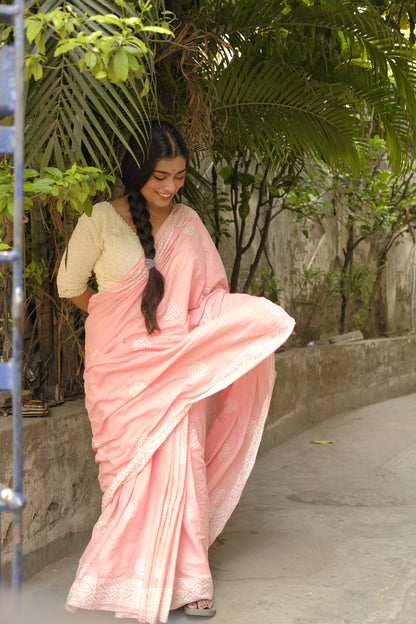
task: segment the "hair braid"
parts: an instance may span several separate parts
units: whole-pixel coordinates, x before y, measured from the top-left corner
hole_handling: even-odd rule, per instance
[[[155,254],[154,238],[152,232],[152,227],[149,213],[146,207],[144,199],[140,192],[131,193],[128,196],[130,210],[136,230],[145,254],[145,258],[154,260]],[[157,307],[164,295],[164,279],[161,273],[154,267],[149,270],[149,278],[142,297],[141,310],[145,320],[145,326],[150,335],[155,329],[159,329],[156,316],[156,311]]]
[[[144,139],[145,144],[139,144],[133,136],[130,140],[129,147],[121,164],[122,179],[136,231],[142,245],[146,259],[154,260],[155,254],[155,245],[149,213],[146,207],[146,202],[141,190],[154,171],[159,160],[179,156],[184,156],[187,166],[189,162],[189,153],[183,138],[177,129],[166,121],[154,121],[137,133]],[[155,329],[159,329],[156,314],[157,308],[164,295],[164,279],[161,273],[154,267],[149,270],[149,278],[142,297],[141,310],[145,320],[146,329],[150,335]]]

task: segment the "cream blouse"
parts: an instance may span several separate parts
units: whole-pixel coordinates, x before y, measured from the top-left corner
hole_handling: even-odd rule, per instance
[[[137,261],[143,252],[143,248],[137,235],[113,207],[109,202],[101,202],[94,205],[91,217],[83,214],[79,219],[70,239],[60,265],[57,277],[58,296],[68,298],[79,296],[86,290],[89,279],[94,272],[97,281],[99,293],[108,288],[125,276]]]

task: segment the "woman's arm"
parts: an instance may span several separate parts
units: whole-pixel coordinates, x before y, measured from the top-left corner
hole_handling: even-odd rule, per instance
[[[87,311],[88,302],[94,292],[88,285],[92,273],[96,262],[101,252],[102,230],[102,219],[100,219],[101,212],[94,209],[91,217],[84,214],[80,217],[70,239],[66,250],[63,255],[57,275],[57,285],[59,297],[71,299],[82,310]]]
[[[88,304],[91,297],[91,296],[95,294],[95,292],[89,287],[87,287],[87,288],[81,295],[73,297],[71,297],[71,301],[78,307],[82,310],[86,312],[88,312]]]

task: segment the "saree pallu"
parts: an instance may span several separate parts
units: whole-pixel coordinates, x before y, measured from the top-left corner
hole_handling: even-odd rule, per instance
[[[274,381],[274,352],[291,334],[295,322],[281,308],[262,298],[229,293],[224,268],[212,240],[196,213],[182,204],[177,204],[155,237],[157,267],[165,277],[165,295],[158,309],[159,330],[148,336],[140,310],[141,298],[149,273],[142,256],[128,274],[111,288],[93,296],[90,301],[86,329],[85,393],[103,494],[102,511],[80,563],[67,602],[68,611],[79,608],[115,611],[117,617],[130,617],[144,623],[166,622],[170,610],[195,600],[212,597],[212,582],[207,562],[202,566],[197,556],[193,566],[192,542],[183,535],[207,531],[207,544],[212,542],[221,531],[237,503],[255,460],[270,402]],[[190,467],[194,453],[201,455],[202,450],[205,468],[194,474]],[[207,494],[199,510],[198,491]],[[191,562],[184,573],[183,561]]]

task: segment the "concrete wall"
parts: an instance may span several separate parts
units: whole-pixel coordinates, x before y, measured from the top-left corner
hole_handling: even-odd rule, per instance
[[[295,433],[311,424],[318,422],[332,415],[416,391],[416,335],[404,337],[365,340],[347,344],[328,345],[293,349],[276,356],[276,366],[277,378],[266,430],[262,441],[261,452],[280,443]]]
[[[27,503],[23,515],[23,577],[27,578],[40,570],[47,564],[73,551],[76,547],[85,542],[99,513],[101,496],[96,476],[97,470],[91,446],[91,430],[82,401],[73,401],[51,409],[48,418],[23,418],[22,443],[23,467],[23,487]],[[0,418],[0,483],[12,484],[12,443],[11,418]],[[2,563],[7,564],[11,558],[12,530],[12,515],[4,512],[1,525]],[[9,574],[9,566],[5,565],[5,579]]]
[[[91,445],[91,431],[82,401],[72,401],[52,409],[48,418],[23,419],[24,492],[28,502],[24,511],[23,574],[26,579],[47,564],[63,556],[86,542],[100,509],[100,494],[96,477],[97,472]],[[294,348],[276,356],[277,379],[268,421],[261,447],[261,452],[281,442],[308,425],[340,412],[416,391],[416,335],[398,338],[371,340],[348,344],[298,348]],[[0,483],[11,483],[12,463],[11,418],[0,418]],[[3,562],[10,568],[12,531],[10,514],[3,514],[1,535]]]
[[[266,246],[267,257],[274,275],[279,281],[279,304],[297,320],[297,339],[301,344],[326,338],[339,331],[341,298],[336,291],[329,295],[325,289],[323,275],[331,271],[339,274],[344,261],[344,251],[347,244],[348,232],[345,225],[347,219],[345,209],[336,202],[337,217],[329,215],[318,220],[311,220],[298,223],[290,210],[283,210],[272,222]],[[379,292],[382,303],[380,312],[383,319],[379,331],[384,335],[397,335],[416,330],[416,245],[414,235],[408,233],[399,239],[400,243],[389,250],[383,274],[382,287]],[[360,243],[354,251],[354,267],[367,266],[370,270],[367,285],[372,287],[376,275],[375,252],[377,246],[372,238]],[[363,292],[363,301],[354,303],[352,294],[347,306],[345,331],[367,328],[363,318],[367,312],[367,295]],[[220,252],[230,278],[235,255],[234,229],[230,227],[230,237],[221,237]],[[257,250],[254,244],[243,257],[240,284],[241,288]],[[304,284],[302,277],[306,268],[315,273],[315,278],[310,277]],[[252,215],[247,219],[246,240],[252,224]],[[320,281],[321,287],[317,293],[313,290]],[[357,324],[356,313],[359,313],[361,324]],[[330,205],[332,200],[329,194],[327,200]],[[374,335],[373,329],[368,335]],[[380,317],[373,308],[373,313]],[[308,231],[307,237],[302,233]]]

